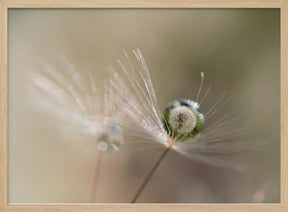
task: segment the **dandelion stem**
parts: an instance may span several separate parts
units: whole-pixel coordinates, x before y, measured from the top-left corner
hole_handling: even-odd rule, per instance
[[[132,200],[131,203],[135,203],[142,192],[145,188],[150,179],[157,168],[158,167],[165,156],[170,149],[171,148],[166,148],[162,153],[154,165],[149,173],[146,177],[144,181],[143,182],[135,195]]]
[[[91,202],[96,202],[97,191],[98,185],[98,181],[100,173],[100,170],[102,158],[103,156],[101,152],[99,152],[99,154],[97,158],[96,159],[95,170],[93,178],[92,187]]]

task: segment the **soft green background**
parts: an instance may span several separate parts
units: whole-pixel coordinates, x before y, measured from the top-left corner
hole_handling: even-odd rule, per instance
[[[103,81],[107,65],[113,63],[122,53],[122,49],[130,50],[140,48],[149,66],[153,82],[157,90],[157,94],[162,110],[172,100],[185,97],[193,99],[196,95],[200,80],[200,72],[205,72],[205,88],[211,85],[213,89],[203,106],[204,111],[226,91],[234,97],[223,109],[224,113],[234,111],[240,114],[248,114],[247,118],[253,121],[251,140],[264,140],[269,143],[264,150],[244,157],[257,162],[257,166],[249,171],[242,173],[201,164],[173,153],[169,153],[140,197],[138,202],[170,202],[174,203],[213,202],[219,203],[248,202],[279,202],[280,156],[280,9],[275,9],[9,9],[8,17],[9,79],[9,100],[8,105],[9,130],[8,187],[10,203],[85,203],[90,202],[95,159],[93,149],[89,152],[71,148],[63,142],[55,126],[55,120],[48,116],[37,112],[31,106],[27,87],[40,59],[48,60],[48,56],[57,52],[63,52],[82,72],[88,64],[93,66],[99,77],[99,82]],[[101,169],[100,184],[98,189],[97,202],[124,203],[130,201],[133,195],[160,152],[156,149],[134,153],[130,152],[118,153],[105,157]]]

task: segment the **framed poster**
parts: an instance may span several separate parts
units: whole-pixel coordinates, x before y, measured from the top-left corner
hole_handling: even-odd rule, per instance
[[[287,53],[287,5],[281,1],[192,2],[118,2],[84,1],[58,2],[1,1],[1,8],[1,115],[1,207],[2,211],[63,210],[67,211],[122,210],[164,211],[169,210],[240,210],[276,210],[283,211],[287,208],[286,181],[285,119],[287,64],[285,57]]]

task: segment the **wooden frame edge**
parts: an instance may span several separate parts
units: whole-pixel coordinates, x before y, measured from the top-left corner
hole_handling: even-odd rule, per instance
[[[94,211],[98,209],[111,210],[115,210],[120,207],[126,211],[133,211],[140,206],[144,209],[156,211],[161,210],[162,204],[112,204],[108,205],[102,204],[16,204],[9,205],[7,193],[8,163],[7,159],[8,153],[8,116],[7,112],[8,98],[8,66],[7,62],[8,40],[7,30],[8,24],[8,8],[68,8],[85,7],[115,8],[119,7],[132,8],[138,7],[151,8],[158,8],[162,7],[169,8],[209,8],[216,7],[221,8],[244,7],[280,8],[281,14],[281,200],[280,204],[226,204],[232,206],[235,211],[288,211],[288,197],[287,193],[288,187],[288,154],[284,154],[288,149],[288,138],[287,134],[288,128],[288,114],[287,110],[288,102],[288,59],[283,56],[288,56],[288,27],[283,27],[288,25],[288,2],[284,0],[269,0],[265,1],[257,0],[253,2],[237,0],[230,3],[225,0],[220,1],[205,0],[200,3],[193,3],[192,0],[186,1],[166,0],[162,3],[158,0],[155,4],[149,1],[131,0],[126,1],[116,0],[112,0],[106,1],[102,0],[96,1],[83,1],[79,4],[79,0],[66,1],[62,0],[52,5],[49,0],[43,0],[36,2],[33,0],[4,0],[0,2],[0,18],[1,22],[0,35],[0,44],[1,48],[0,63],[0,143],[0,179],[0,211],[43,211],[50,210],[55,211],[59,210],[80,211],[78,210],[90,211]],[[193,204],[193,208],[197,211],[204,211],[207,209],[215,211],[223,211],[223,205],[217,204],[209,204],[203,205],[197,204]],[[181,211],[187,209],[192,206],[189,204],[165,204],[165,207],[169,207],[173,211]]]

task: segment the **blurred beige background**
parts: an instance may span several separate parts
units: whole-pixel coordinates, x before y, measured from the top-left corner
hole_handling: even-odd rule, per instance
[[[84,203],[91,202],[92,183],[96,156],[95,152],[72,147],[63,142],[54,120],[48,115],[32,109],[27,88],[40,60],[48,60],[49,55],[59,52],[65,54],[78,68],[81,73],[89,63],[97,71],[100,83],[105,77],[105,68],[116,60],[122,53],[122,49],[130,50],[140,48],[148,64],[162,110],[172,100],[180,98],[194,98],[199,86],[200,72],[205,72],[205,86],[212,85],[213,91],[203,106],[204,112],[225,90],[234,97],[222,111],[236,111],[241,114],[249,113],[249,117],[254,123],[251,139],[268,141],[268,145],[262,151],[244,156],[258,163],[256,167],[244,173],[205,165],[173,153],[169,153],[140,197],[138,202],[153,203],[190,203],[279,202],[280,154],[280,9],[275,9],[9,9],[8,25],[9,71],[8,82],[9,89],[8,116],[9,120],[8,197],[10,203]],[[121,203],[129,202],[160,152],[156,149],[134,153],[120,152],[105,156],[102,166],[96,202]]]

